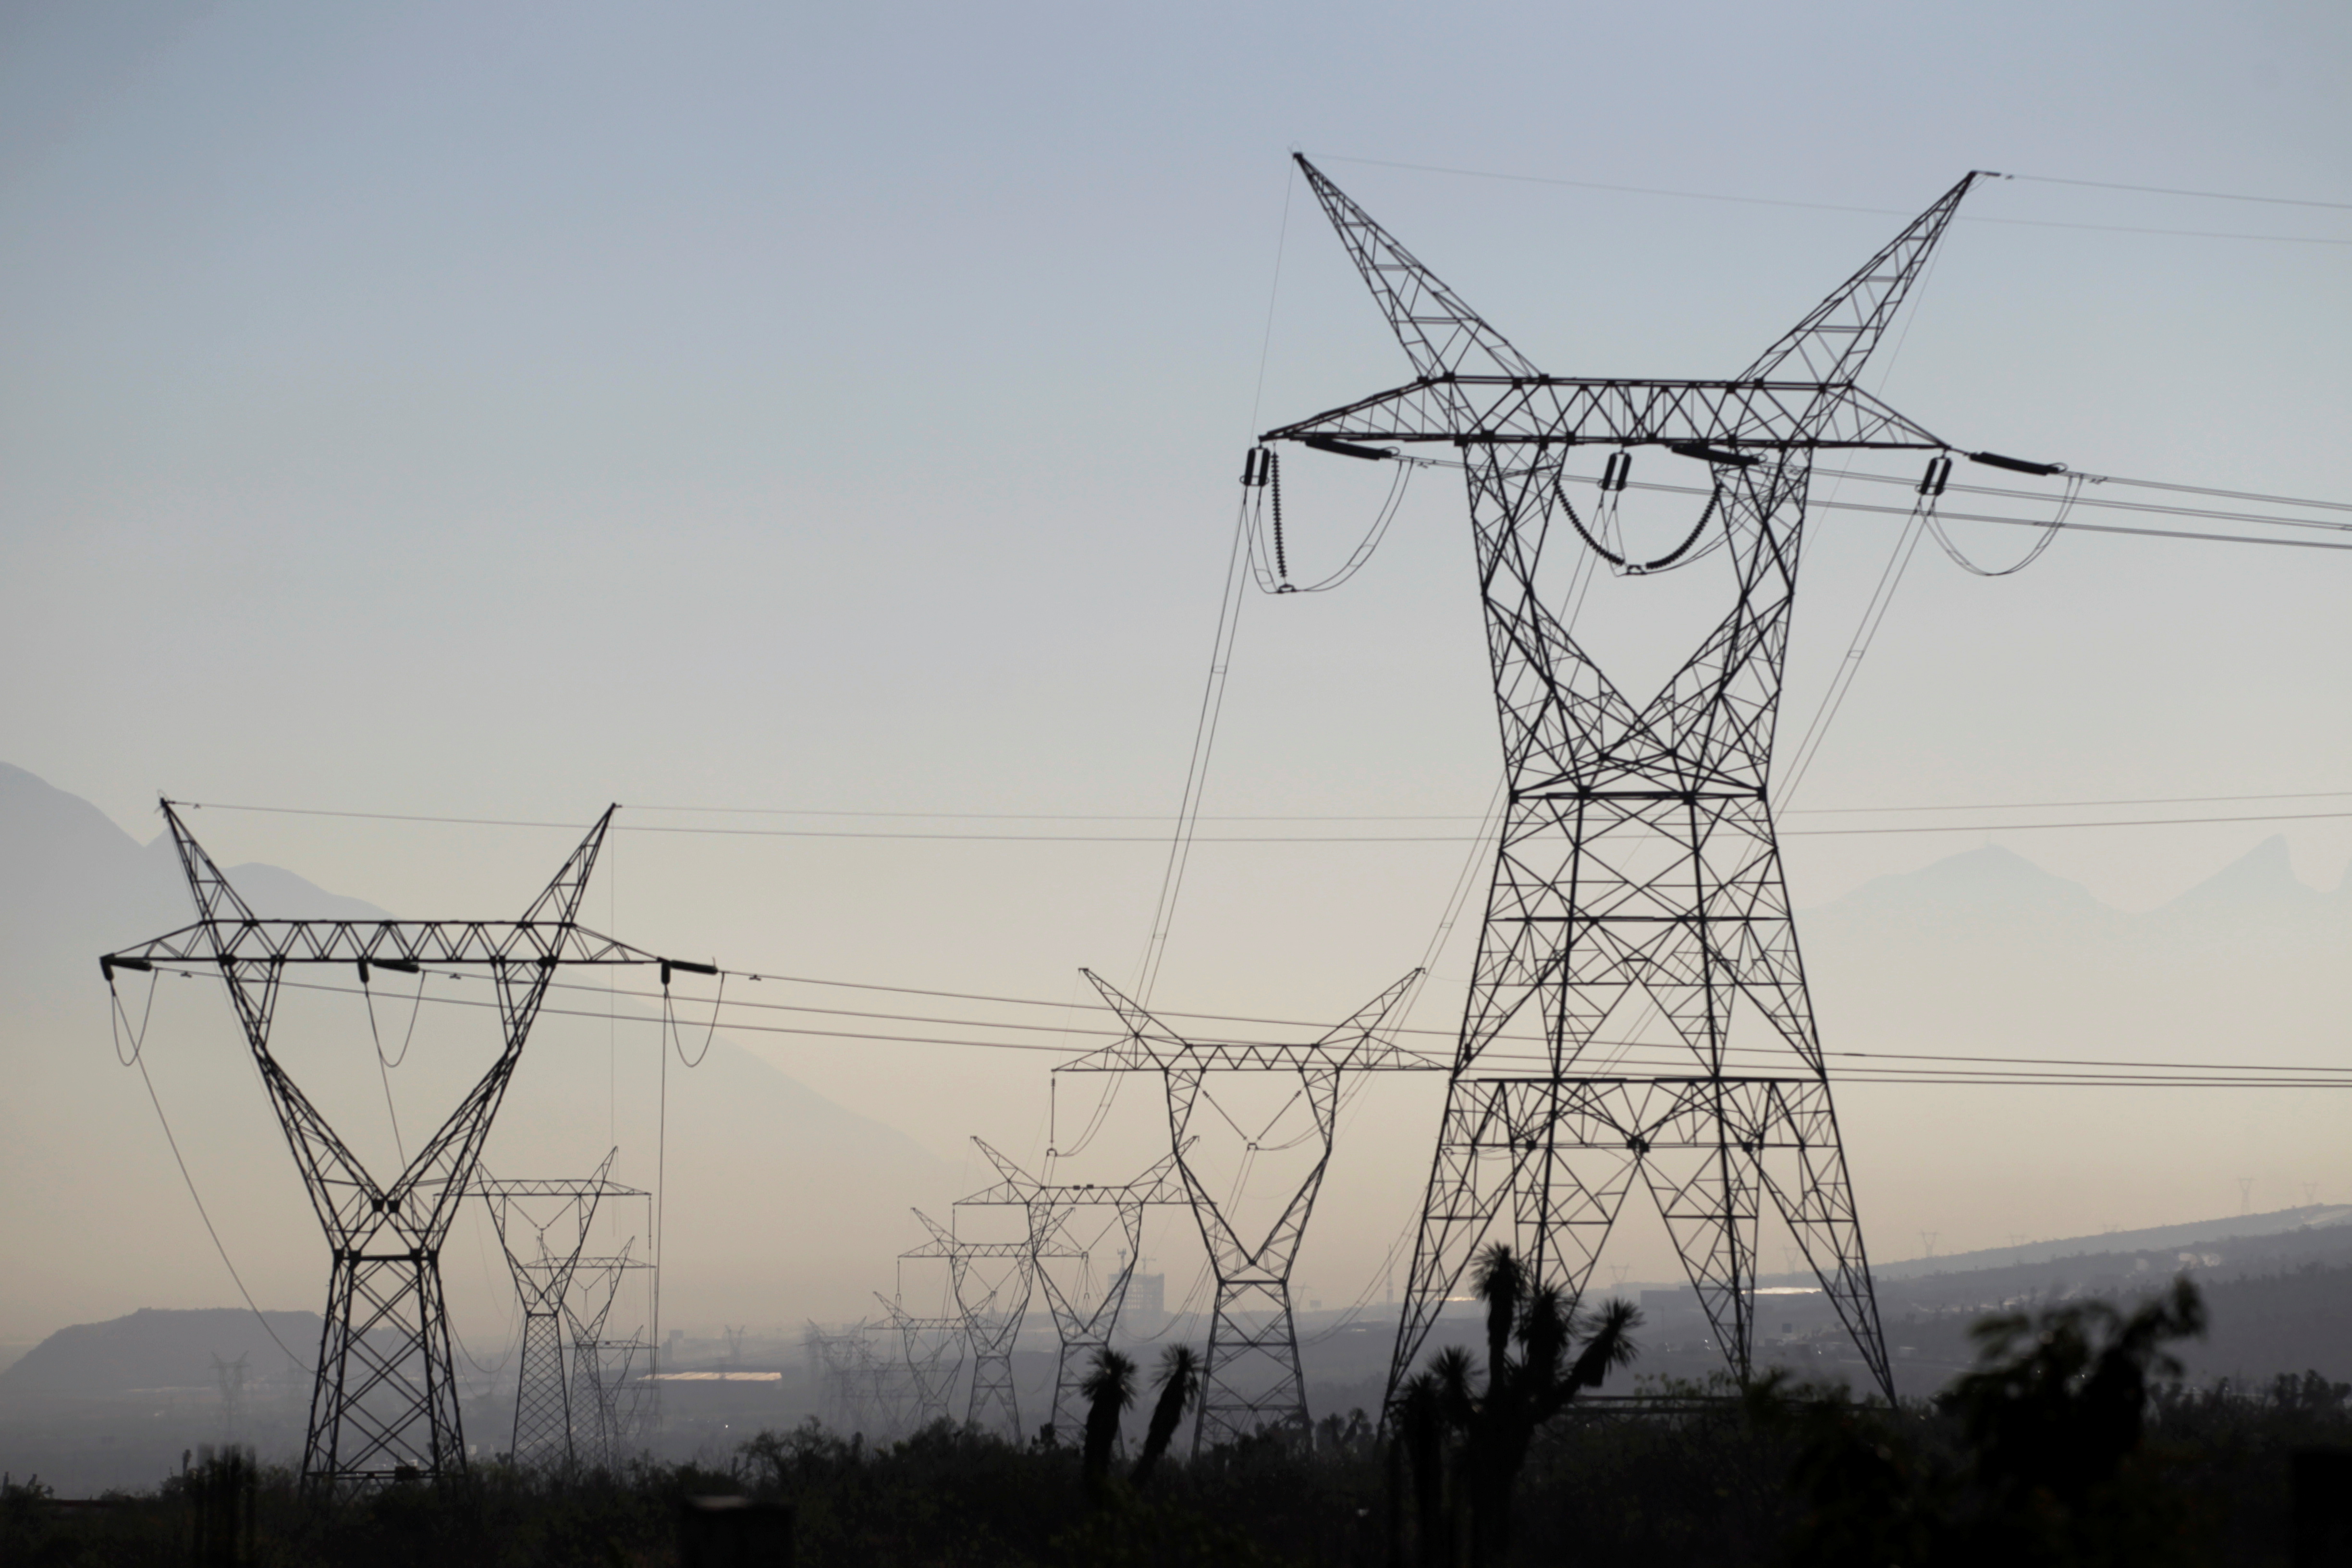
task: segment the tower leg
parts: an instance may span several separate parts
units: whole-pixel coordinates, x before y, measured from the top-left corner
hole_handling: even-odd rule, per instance
[[[601,1348],[593,1343],[574,1343],[569,1417],[573,1436],[573,1458],[582,1468],[591,1471],[610,1471],[616,1463],[618,1448],[613,1395],[604,1381]]]
[[[1408,1286],[1388,1390],[1391,1403],[1436,1328],[1438,1313],[1467,1278],[1478,1249],[1490,1241],[1508,1241],[1539,1282],[1559,1288],[1571,1307],[1580,1300],[1600,1252],[1617,1218],[1640,1162],[1626,1129],[1637,1117],[1622,1087],[1547,1079],[1457,1079],[1452,1082]]]
[[[515,1465],[568,1468],[573,1458],[570,1391],[558,1313],[525,1311],[518,1365],[518,1389],[510,1456]]]
[[[1769,1120],[1758,1131],[1762,1182],[1795,1237],[1880,1392],[1893,1405],[1895,1395],[1884,1331],[1827,1082],[1775,1085]]]
[[[968,1409],[968,1424],[975,1429],[987,1430],[993,1426],[1018,1442],[1022,1436],[1009,1344],[1000,1349],[975,1348],[972,1382]]]
[[[303,1461],[305,1484],[335,1491],[376,1482],[463,1475],[467,1465],[445,1307],[436,1256],[421,1250],[391,1255],[337,1252]]]
[[[1108,1339],[1098,1337],[1073,1337],[1063,1340],[1057,1360],[1056,1380],[1051,1415],[1057,1440],[1067,1441],[1073,1434],[1083,1434],[1087,1405],[1080,1387],[1093,1356],[1108,1348]]]
[[[1305,1431],[1308,1416],[1286,1275],[1219,1279],[1204,1362],[1193,1454],[1271,1428]]]

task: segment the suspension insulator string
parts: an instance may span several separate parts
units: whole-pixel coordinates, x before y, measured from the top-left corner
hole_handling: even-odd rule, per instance
[[[1282,510],[1282,498],[1278,453],[1267,450],[1265,463],[1271,497],[1273,536],[1277,574],[1281,581],[1277,593],[1295,592],[1295,587],[1288,582]]]

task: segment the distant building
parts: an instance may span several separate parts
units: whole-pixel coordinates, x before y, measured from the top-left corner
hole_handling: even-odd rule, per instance
[[[1131,1277],[1121,1311],[1121,1326],[1133,1332],[1148,1334],[1156,1332],[1164,1326],[1167,1317],[1165,1303],[1165,1274],[1138,1272]]]

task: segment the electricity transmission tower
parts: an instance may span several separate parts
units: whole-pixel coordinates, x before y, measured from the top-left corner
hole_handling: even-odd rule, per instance
[[[1910,449],[1934,454],[1921,497],[1939,494],[1953,447],[1857,386],[1856,379],[1974,180],[1966,176],[1736,378],[1714,381],[1641,381],[1546,376],[1303,157],[1298,164],[1414,367],[1412,381],[1264,436],[1369,459],[1396,457],[1386,442],[1450,445],[1465,470],[1506,767],[1507,811],[1390,1376],[1391,1399],[1481,1243],[1500,1225],[1540,1279],[1578,1298],[1635,1177],[1648,1188],[1736,1372],[1749,1370],[1757,1227],[1767,1194],[1789,1226],[1882,1392],[1893,1393],[1882,1331],[1766,795],[1813,455],[1823,449]],[[1699,544],[1727,546],[1738,591],[1728,613],[1653,699],[1630,700],[1578,643],[1537,569],[1560,522],[1628,575],[1673,567]],[[1708,466],[1713,498],[1682,548],[1651,562],[1629,560],[1578,516],[1564,487],[1564,462],[1578,445],[1614,449],[1602,486],[1622,489],[1633,447],[1658,447]],[[1604,1025],[1639,1028],[1662,1015],[1692,1059],[1678,1072],[1625,1071],[1587,1058]],[[1486,1059],[1513,1024],[1541,1037],[1540,1070]],[[1973,454],[1998,466],[2050,474],[2055,468]]]
[[[619,1151],[614,1149],[586,1181],[494,1179],[485,1168],[475,1185],[488,1209],[520,1299],[522,1317],[515,1417],[509,1453],[517,1466],[553,1466],[569,1471],[576,1460],[574,1432],[579,1417],[590,1412],[573,1410],[573,1381],[564,1354],[569,1299],[600,1202],[608,1194],[646,1195],[611,1183],[608,1175]]]
[[[966,1423],[983,1429],[992,1416],[1003,1421],[1003,1429],[1018,1442],[1022,1436],[1011,1359],[1034,1282],[1038,1258],[1069,1256],[1049,1239],[1043,1244],[1034,1232],[1018,1240],[984,1242],[963,1239],[918,1210],[914,1213],[932,1239],[900,1255],[901,1260],[944,1259],[948,1265],[952,1296],[961,1318],[973,1364]]]
[[[644,1431],[647,1408],[658,1398],[658,1387],[642,1375],[633,1378],[641,1356],[650,1371],[653,1348],[639,1331],[625,1338],[606,1337],[606,1324],[625,1282],[631,1275],[651,1270],[651,1263],[632,1255],[636,1237],[632,1236],[616,1255],[579,1258],[573,1272],[573,1289],[563,1308],[572,1348],[572,1406],[580,1461],[590,1470],[609,1471],[617,1467],[627,1441]],[[650,1200],[650,1195],[632,1189],[614,1189],[616,1194]]]
[[[836,1429],[884,1438],[905,1431],[910,1384],[907,1376],[873,1348],[871,1324],[863,1321],[831,1334],[810,1323],[803,1340],[812,1371],[818,1380],[821,1412]]]
[[[1032,1273],[1044,1289],[1060,1343],[1051,1417],[1056,1434],[1082,1431],[1086,1409],[1079,1390],[1089,1356],[1109,1347],[1130,1280],[1140,1258],[1145,1206],[1190,1201],[1172,1152],[1127,1184],[1046,1184],[1032,1176],[976,1136],[972,1141],[1000,1173],[999,1183],[960,1201],[958,1207],[1017,1204],[1026,1211]],[[1094,1290],[1091,1247],[1069,1230],[1080,1210],[1109,1207],[1124,1242],[1118,1268]],[[1081,1263],[1078,1278],[1066,1282],[1047,1262],[1071,1258]]]
[[[953,1384],[961,1372],[968,1332],[963,1314],[924,1319],[907,1313],[898,1303],[877,1293],[891,1323],[899,1331],[905,1362],[912,1384],[917,1427],[928,1426],[934,1422],[947,1420]]]
[[[1214,1271],[1216,1285],[1192,1452],[1274,1428],[1305,1432],[1308,1422],[1289,1287],[1291,1270],[1331,1155],[1342,1073],[1370,1070],[1444,1070],[1444,1063],[1405,1049],[1379,1036],[1387,1016],[1420,977],[1417,969],[1313,1043],[1302,1045],[1193,1041],[1184,1038],[1089,971],[1082,972],[1119,1016],[1128,1037],[1055,1069],[1059,1071],[1157,1071],[1163,1079],[1173,1155]],[[1244,1240],[1205,1182],[1192,1154],[1192,1118],[1204,1099],[1203,1079],[1212,1072],[1295,1072],[1320,1144],[1311,1167],[1271,1227],[1255,1244]]]
[[[299,921],[262,919],[239,896],[166,800],[162,807],[197,909],[195,923],[100,960],[110,986],[118,972],[197,966],[220,974],[332,1253],[331,1285],[302,1461],[305,1485],[336,1490],[396,1479],[462,1476],[466,1462],[439,1262],[444,1238],[473,1182],[479,1153],[558,968],[574,965],[673,964],[576,924],[576,913],[614,812],[607,810],[519,921]],[[270,1053],[270,1032],[281,981],[290,964],[354,965],[364,984],[371,967],[402,973],[486,970],[493,980],[502,1045],[488,1070],[402,1171],[386,1183],[373,1176]],[[674,967],[711,973],[711,966],[677,963]]]

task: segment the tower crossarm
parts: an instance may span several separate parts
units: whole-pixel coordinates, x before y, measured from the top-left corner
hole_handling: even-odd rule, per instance
[[[956,1202],[958,1206],[1016,1205],[1055,1210],[1088,1205],[1158,1205],[1188,1202],[1174,1152],[1165,1155],[1141,1175],[1126,1184],[1065,1183],[1048,1184],[1031,1175],[983,1140],[974,1136],[972,1142],[997,1170],[1002,1180]]]
[[[1840,448],[1950,450],[1950,445],[1872,395],[1850,384],[1771,380],[1650,381],[1578,377],[1450,375],[1423,379],[1265,432],[1264,441],[1645,446],[1706,445],[1761,454],[1782,449]]]
[[[1181,1037],[1090,970],[1081,971],[1119,1016],[1129,1034],[1124,1039],[1060,1065],[1055,1071],[1339,1071],[1450,1070],[1451,1061],[1399,1046],[1380,1033],[1388,1015],[1421,976],[1415,970],[1318,1039],[1306,1043],[1211,1041]]]
[[[567,921],[390,921],[239,919],[202,921],[100,958],[106,973],[172,963],[343,963],[406,973],[425,965],[659,964],[662,957]]]

